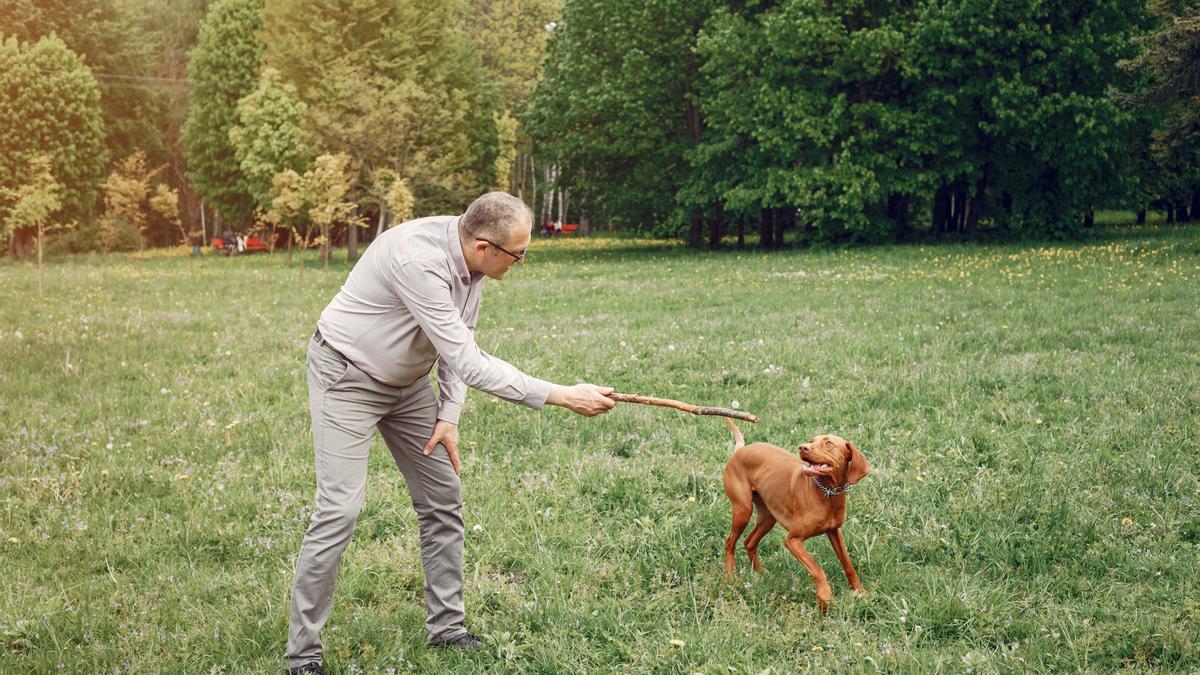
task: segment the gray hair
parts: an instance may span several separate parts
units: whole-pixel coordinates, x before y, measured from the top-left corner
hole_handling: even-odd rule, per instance
[[[505,192],[498,191],[485,194],[474,200],[460,219],[460,228],[471,237],[489,239],[499,242],[506,241],[516,226],[526,224],[532,227],[533,213],[523,201]]]

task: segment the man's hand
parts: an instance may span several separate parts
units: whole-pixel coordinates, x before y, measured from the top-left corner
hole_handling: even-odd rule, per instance
[[[461,475],[461,466],[458,451],[459,436],[458,431],[458,425],[444,420],[438,420],[431,437],[423,449],[423,455],[430,455],[439,442],[446,448],[451,462],[456,475]]]
[[[613,392],[612,387],[605,387],[592,384],[581,383],[570,387],[555,385],[552,389],[547,403],[567,408],[579,414],[590,417],[606,412],[615,406],[616,402],[607,396]]]

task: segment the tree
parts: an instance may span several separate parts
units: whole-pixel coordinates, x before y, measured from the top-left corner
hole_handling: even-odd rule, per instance
[[[183,132],[183,141],[187,151],[191,180],[207,202],[225,218],[237,222],[248,222],[255,203],[250,182],[243,173],[229,131],[239,123],[237,102],[254,90],[263,49],[257,35],[262,26],[262,0],[216,0],[206,16],[188,66],[188,79],[191,86],[190,108]]]
[[[1200,219],[1200,104],[1200,61],[1195,57],[1200,51],[1200,4],[1193,0],[1154,0],[1149,7],[1158,25],[1141,40],[1142,52],[1122,65],[1133,78],[1120,100],[1145,123],[1147,133],[1138,137],[1144,144],[1140,187],[1144,196],[1139,207],[1152,199],[1160,199],[1168,212],[1168,220],[1175,220],[1181,216]]]
[[[27,180],[17,189],[0,188],[0,196],[12,201],[2,231],[7,234],[30,227],[36,231],[36,244],[38,260],[38,296],[42,298],[43,284],[43,263],[45,234],[52,225],[51,217],[63,206],[59,196],[62,190],[52,174],[52,162],[47,155],[38,155],[28,162]]]
[[[138,248],[144,249],[147,230],[147,201],[151,194],[150,183],[157,171],[147,170],[144,154],[138,152],[118,162],[103,185],[106,212],[101,221],[101,246],[106,251],[120,250],[131,237],[136,237]]]
[[[321,248],[321,259],[328,265],[331,251],[332,226],[337,223],[345,223],[352,228],[366,226],[356,215],[356,205],[346,197],[355,180],[355,173],[352,168],[350,158],[342,154],[324,154],[314,160],[312,168],[304,174],[301,184],[309,220],[319,228],[319,241]]]
[[[238,124],[229,131],[239,165],[258,208],[268,209],[271,201],[271,182],[273,177],[286,169],[303,170],[311,157],[301,126],[307,107],[298,97],[295,87],[284,82],[276,69],[268,67],[263,69],[255,90],[239,101],[236,108]]]
[[[157,163],[168,159],[158,125],[166,108],[166,100],[162,87],[140,79],[154,76],[156,36],[144,30],[133,3],[115,0],[0,0],[0,24],[3,34],[14,36],[21,42],[33,42],[55,34],[69,49],[83,57],[89,68],[100,75],[100,105],[109,157],[125,157],[139,150],[145,152]]]
[[[422,214],[457,209],[494,183],[498,148],[496,124],[496,93],[470,43],[453,29],[448,2],[422,3],[409,0],[269,0],[264,11],[265,62],[279,71],[307,105],[304,124],[315,150],[349,155],[356,170],[355,197],[366,205],[385,205],[374,177],[387,168],[407,184]],[[358,232],[350,229],[352,256]]]
[[[560,183],[607,222],[644,232],[675,234],[686,230],[691,244],[700,245],[703,210],[690,203],[679,204],[674,197],[692,180],[686,154],[697,144],[705,129],[695,89],[700,64],[694,50],[698,33],[716,6],[715,0],[643,2],[632,0],[567,1],[550,41],[543,77],[532,94],[528,110],[521,117],[543,161],[560,165]]]
[[[48,37],[30,45],[9,37],[0,44],[0,177],[0,188],[17,189],[25,180],[32,158],[42,155],[52,158],[51,174],[60,186],[61,216],[64,220],[83,220],[92,212],[97,196],[97,188],[106,163],[99,88],[80,56],[72,52],[57,37]],[[33,232],[27,228],[13,233],[10,244],[15,252],[25,254]],[[0,206],[0,220],[7,219],[6,209]]]

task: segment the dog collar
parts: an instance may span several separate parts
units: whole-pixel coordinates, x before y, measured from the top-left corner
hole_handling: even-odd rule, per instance
[[[837,488],[830,489],[821,484],[817,476],[812,476],[812,481],[821,492],[828,498],[839,495],[843,495],[849,492],[854,486],[849,483]]]

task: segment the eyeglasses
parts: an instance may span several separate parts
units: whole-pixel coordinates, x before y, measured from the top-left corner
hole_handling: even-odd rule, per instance
[[[515,262],[521,262],[526,255],[527,249],[523,249],[518,253],[514,253],[493,242],[489,239],[476,237],[476,241],[482,241],[489,244],[513,258]]]

